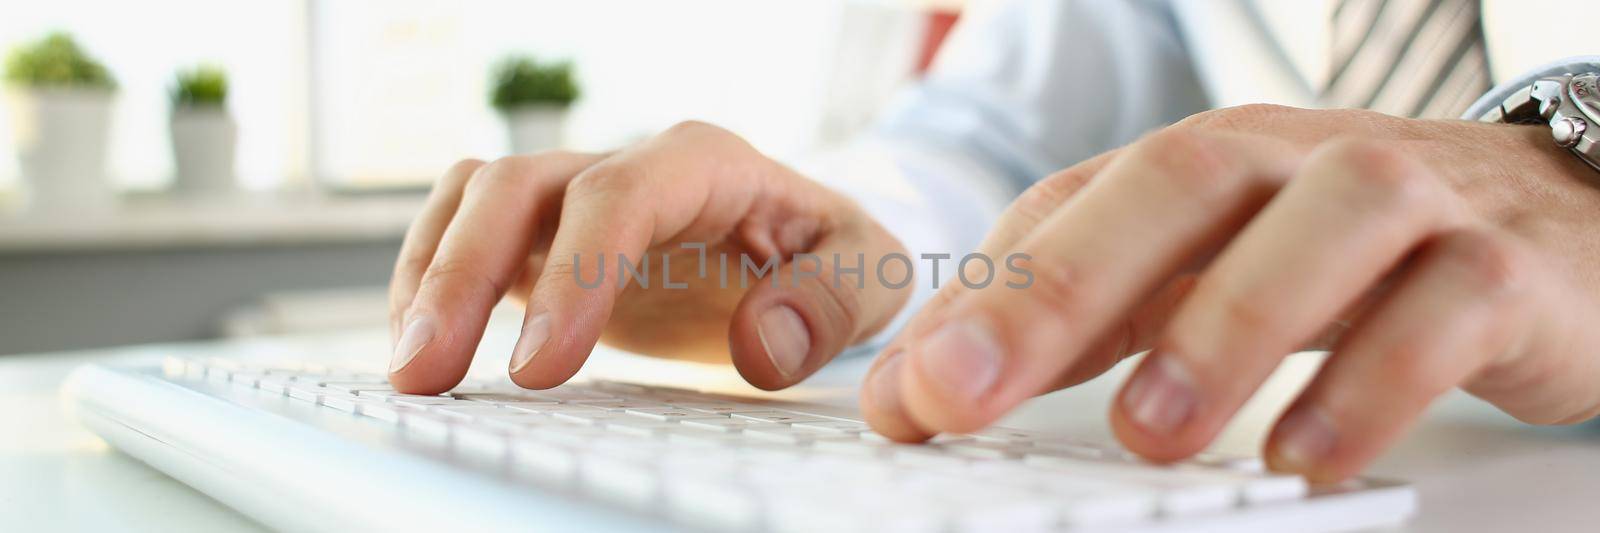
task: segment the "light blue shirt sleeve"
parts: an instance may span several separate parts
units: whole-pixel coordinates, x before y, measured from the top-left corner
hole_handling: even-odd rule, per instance
[[[1002,210],[1021,191],[1040,178],[1205,109],[1209,105],[1165,0],[996,0],[969,4],[926,78],[894,100],[874,134],[854,147],[844,163],[807,173],[850,195],[901,240],[914,259],[924,253],[949,254],[956,259],[976,248]],[[874,352],[934,293],[929,264],[918,260],[916,290],[906,308],[884,333],[846,353]],[[956,270],[948,260],[939,271],[941,287]]]
[[[896,101],[880,127],[880,134],[888,138],[963,151],[1011,181],[1019,189],[1050,173],[1129,142],[1143,134],[1210,107],[1167,2],[1153,1],[1052,0],[1013,0],[975,3],[952,35],[927,78]]]

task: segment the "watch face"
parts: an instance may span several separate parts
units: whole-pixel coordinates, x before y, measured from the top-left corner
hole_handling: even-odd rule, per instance
[[[1569,83],[1569,90],[1571,101],[1575,103],[1584,114],[1590,118],[1600,117],[1600,74],[1591,73],[1574,76]]]

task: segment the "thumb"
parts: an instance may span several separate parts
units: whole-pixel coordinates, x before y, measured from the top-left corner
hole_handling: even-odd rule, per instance
[[[734,366],[751,385],[768,390],[784,389],[806,378],[845,349],[868,338],[885,328],[908,300],[913,288],[913,263],[901,244],[880,226],[860,215],[858,222],[826,233],[810,251],[779,258],[730,258],[730,272],[738,262],[737,276],[730,276],[730,283],[744,283],[748,275],[760,276],[749,280],[749,289],[734,312],[730,326],[730,347]]]

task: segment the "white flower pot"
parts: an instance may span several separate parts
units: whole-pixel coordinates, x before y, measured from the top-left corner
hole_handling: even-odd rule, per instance
[[[16,145],[20,169],[27,187],[30,208],[39,211],[77,211],[104,210],[114,204],[115,196],[106,172],[112,93],[105,90],[64,88],[15,88],[8,92],[12,117],[12,135]]]
[[[224,106],[187,106],[174,109],[170,121],[171,141],[176,171],[174,189],[183,194],[215,195],[232,193],[237,190],[234,169],[237,127]]]
[[[563,131],[568,111],[566,106],[541,105],[514,108],[503,113],[507,128],[512,153],[524,154],[563,147]]]

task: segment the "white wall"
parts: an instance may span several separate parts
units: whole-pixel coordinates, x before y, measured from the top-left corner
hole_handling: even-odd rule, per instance
[[[699,0],[687,3],[644,0],[474,0],[447,3],[424,0],[317,0],[299,1],[191,0],[56,0],[10,4],[0,18],[0,47],[9,48],[56,28],[71,31],[112,69],[120,83],[112,157],[114,180],[133,188],[157,188],[170,180],[171,166],[166,127],[166,88],[174,69],[204,60],[222,63],[233,76],[232,108],[241,125],[239,172],[247,183],[261,189],[318,175],[343,185],[425,181],[460,156],[492,157],[505,151],[499,120],[485,103],[487,68],[508,51],[575,60],[585,92],[568,133],[574,148],[608,149],[687,118],[709,120],[741,132],[761,148],[785,158],[848,134],[906,74],[922,29],[913,8],[895,1],[831,0]],[[0,132],[0,184],[16,180],[10,141]]]

